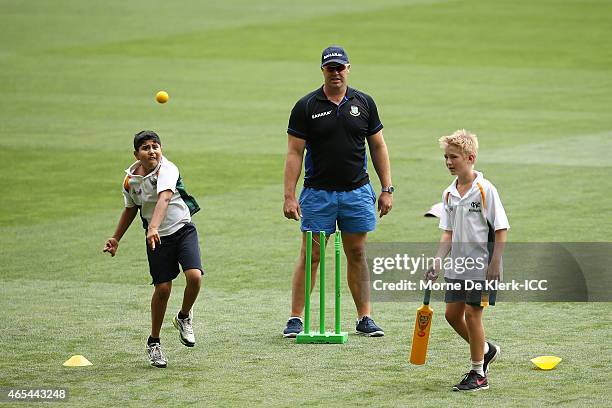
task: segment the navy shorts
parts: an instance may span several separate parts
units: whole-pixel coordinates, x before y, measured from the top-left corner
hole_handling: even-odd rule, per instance
[[[171,235],[161,237],[161,244],[157,243],[153,251],[147,243],[146,245],[148,262],[153,285],[171,281],[180,274],[179,263],[183,271],[191,269],[199,269],[203,275],[197,231],[193,223],[189,223]]]
[[[453,279],[445,278],[445,281],[449,283],[461,283],[461,290],[445,290],[445,303],[464,302],[472,306],[481,306],[482,289],[475,289],[466,290],[465,284],[465,280],[461,279]],[[489,293],[489,306],[495,306],[496,298],[497,291],[492,289]],[[483,289],[485,281],[474,280],[473,283],[480,283]]]
[[[299,202],[302,214],[301,225],[301,231],[324,231],[328,234],[335,233],[337,224],[340,231],[350,233],[361,233],[373,231],[376,226],[376,211],[375,206],[376,196],[370,183],[350,191],[331,191],[304,187],[300,195]]]

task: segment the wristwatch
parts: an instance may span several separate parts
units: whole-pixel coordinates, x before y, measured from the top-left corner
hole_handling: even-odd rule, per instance
[[[387,192],[385,193],[394,194],[392,193],[396,190],[395,189],[393,185],[388,186],[390,187],[383,187],[381,191],[384,193]]]

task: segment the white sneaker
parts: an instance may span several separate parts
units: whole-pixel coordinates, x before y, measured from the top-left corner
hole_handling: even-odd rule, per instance
[[[149,359],[151,365],[158,368],[166,368],[167,364],[167,360],[159,343],[154,343],[150,344],[147,344],[147,352]]]
[[[195,346],[195,339],[192,322],[193,318],[193,314],[191,310],[190,311],[188,317],[184,319],[179,319],[178,313],[174,316],[173,320],[173,324],[175,328],[179,331],[179,339],[184,346],[191,347]]]

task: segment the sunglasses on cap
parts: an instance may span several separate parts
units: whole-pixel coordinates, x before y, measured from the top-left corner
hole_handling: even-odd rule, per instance
[[[333,65],[329,64],[331,65],[325,65],[323,68],[328,72],[340,72],[344,71],[347,67],[346,65]]]

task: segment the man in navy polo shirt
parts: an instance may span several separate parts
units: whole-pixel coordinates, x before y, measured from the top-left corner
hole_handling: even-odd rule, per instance
[[[285,337],[294,337],[303,330],[302,317],[304,305],[304,288],[306,231],[325,231],[328,235],[336,232],[336,225],[342,233],[343,248],[347,258],[347,279],[357,311],[356,333],[367,336],[384,336],[383,330],[375,324],[371,317],[370,284],[365,252],[367,233],[374,230],[376,225],[376,196],[371,185],[367,171],[366,140],[369,147],[372,160],[382,186],[382,191],[378,200],[378,210],[381,218],[392,209],[392,186],[389,158],[376,105],[370,96],[346,85],[350,67],[348,56],[342,47],[332,46],[323,50],[321,65],[324,81],[323,86],[301,98],[292,109],[288,127],[288,148],[284,180],[284,214],[287,219],[301,220],[302,240],[301,253],[293,274],[291,316],[283,333]],[[316,239],[313,243],[312,260],[313,279],[318,266],[319,244]],[[295,193],[303,162],[305,170],[304,185],[298,201]]]

